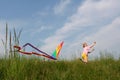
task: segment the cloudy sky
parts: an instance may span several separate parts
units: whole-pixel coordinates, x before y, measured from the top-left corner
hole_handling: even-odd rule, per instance
[[[95,41],[97,42],[95,49],[95,51],[90,55],[91,59],[93,57],[97,57],[101,54],[98,53],[101,51],[105,51],[112,52],[115,58],[120,56],[120,4],[120,0],[0,0],[0,38],[3,39],[5,38],[5,25],[7,21],[9,29],[9,30],[13,31],[13,28],[16,28],[18,32],[21,28],[22,30],[23,28],[20,40],[20,44],[21,46],[26,43],[30,43],[36,46],[39,46],[39,50],[40,49],[51,54],[52,52],[58,44],[62,41],[64,41],[64,45],[61,52],[60,57],[61,58],[68,59],[72,59],[75,57],[79,57],[82,50],[82,43],[87,41],[89,45]],[[2,47],[2,43],[0,40],[0,54],[2,54],[2,50],[3,46]]]

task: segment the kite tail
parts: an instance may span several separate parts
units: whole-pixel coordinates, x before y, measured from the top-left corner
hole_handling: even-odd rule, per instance
[[[52,56],[53,57],[57,59],[58,59],[59,54],[62,48],[64,42],[62,41],[57,47],[53,53]]]
[[[39,52],[44,54],[48,56],[50,56],[48,54],[40,50],[36,47],[29,43],[25,43],[27,44],[23,45],[23,48],[27,46],[28,44],[30,46]]]

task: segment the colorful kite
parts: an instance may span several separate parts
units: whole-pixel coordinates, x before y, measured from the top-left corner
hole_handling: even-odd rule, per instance
[[[53,53],[51,57],[49,54],[46,53],[47,53],[40,50],[31,44],[29,43],[27,43],[26,44],[22,46],[22,48],[20,46],[14,46],[14,48],[16,48],[18,52],[22,53],[23,54],[31,55],[33,54],[38,56],[42,56],[53,60],[57,60],[60,52],[62,48],[62,46],[64,42],[61,42],[57,47]],[[38,51],[38,52],[27,52],[22,50],[28,45]],[[38,53],[39,52],[39,53]]]

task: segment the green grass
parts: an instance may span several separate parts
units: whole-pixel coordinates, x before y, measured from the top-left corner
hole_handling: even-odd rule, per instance
[[[35,58],[29,58],[31,59],[25,58],[20,58],[22,59],[16,58],[12,58],[14,59],[0,59],[0,80],[120,80],[120,60],[108,59],[103,59],[92,61],[91,61],[87,64],[82,63],[80,60],[66,61],[43,61],[39,59]]]

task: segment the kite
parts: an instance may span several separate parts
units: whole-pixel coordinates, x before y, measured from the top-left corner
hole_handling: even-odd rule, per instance
[[[22,46],[22,48],[20,46],[14,46],[14,48],[16,48],[18,52],[22,53],[22,54],[31,55],[33,54],[38,56],[42,56],[50,59],[49,59],[56,60],[58,59],[59,54],[61,50],[64,42],[63,41],[56,47],[55,51],[53,52],[52,56],[46,53],[46,52],[44,52],[39,49],[31,44],[30,43],[26,43],[25,45]],[[22,50],[28,45],[38,51],[38,52],[27,52]],[[38,53],[39,52],[39,53]]]

